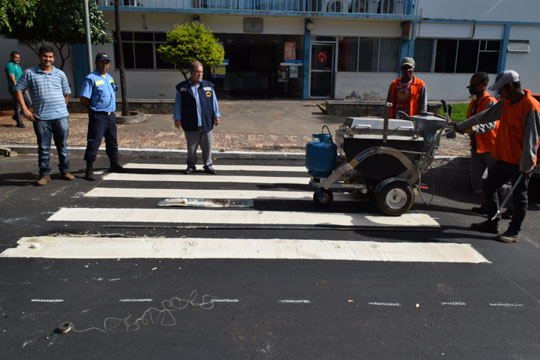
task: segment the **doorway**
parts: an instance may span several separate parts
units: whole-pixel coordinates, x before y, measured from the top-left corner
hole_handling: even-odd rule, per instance
[[[311,48],[310,84],[310,97],[319,98],[332,98],[334,91],[334,71],[335,65],[334,60],[335,44],[331,43],[312,43]]]

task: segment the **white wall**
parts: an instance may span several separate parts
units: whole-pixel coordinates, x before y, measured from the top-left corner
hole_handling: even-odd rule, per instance
[[[540,73],[539,69],[540,65],[540,27],[524,26],[519,26],[513,25],[510,34],[510,40],[529,40],[529,43],[531,51],[528,53],[508,53],[506,65],[506,69],[511,69],[517,71],[520,75],[522,87],[529,89],[536,93],[540,93]]]
[[[540,11],[540,1],[536,0],[433,0],[418,0],[418,4],[419,14],[424,18],[451,19],[462,20],[460,19],[485,21],[503,21],[526,22],[538,22]]]
[[[353,19],[334,20],[317,18],[318,19],[313,19],[314,28],[311,32],[312,35],[331,36],[355,36],[378,37],[401,37],[401,30],[399,22],[369,21],[364,20],[360,21]]]
[[[16,40],[0,38],[1,50],[0,55],[2,70],[10,60],[10,53],[13,51],[19,52],[21,56],[21,60],[20,65],[23,71],[28,68],[32,67],[39,64],[39,58],[31,49]],[[4,71],[2,71],[2,75],[0,77],[0,99],[6,100],[7,99],[12,99],[7,89],[8,87],[7,79]],[[68,78],[72,92],[74,93],[73,67],[70,59],[68,59],[63,70]],[[60,57],[57,53],[53,65],[59,68],[61,62]],[[52,46],[56,54],[57,52],[56,48]]]
[[[415,31],[416,37],[427,38],[442,38],[465,39],[501,40],[504,35],[504,25],[469,24],[449,23],[421,23],[415,25]]]
[[[366,73],[344,72],[339,72],[336,74],[335,99],[343,99],[350,95],[353,90],[362,100],[373,101],[382,101],[386,99],[390,83],[399,76],[395,73]],[[466,87],[469,83],[470,78],[472,74],[453,74],[415,73],[415,75],[426,83],[428,101],[437,101],[443,99],[450,101],[457,101],[468,100],[468,91]],[[490,84],[495,78],[494,74],[490,76]]]

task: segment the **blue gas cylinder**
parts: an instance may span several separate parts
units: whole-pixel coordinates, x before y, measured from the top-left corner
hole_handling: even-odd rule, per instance
[[[333,142],[330,134],[318,133],[313,134],[313,141],[309,142],[306,147],[305,165],[308,170],[309,174],[315,177],[328,177],[336,167],[337,146]]]

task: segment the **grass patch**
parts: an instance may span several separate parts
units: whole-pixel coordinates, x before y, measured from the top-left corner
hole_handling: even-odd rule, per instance
[[[458,104],[452,104],[451,103],[452,107],[451,119],[457,122],[461,122],[467,118],[467,113],[469,104],[467,103],[460,103]],[[441,115],[445,116],[446,114],[442,108],[441,111]]]

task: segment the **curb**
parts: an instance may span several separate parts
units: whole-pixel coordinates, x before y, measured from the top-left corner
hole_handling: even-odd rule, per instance
[[[255,160],[259,159],[286,160],[304,160],[306,154],[294,152],[261,152],[239,151],[212,152],[213,159],[250,159]],[[119,148],[119,154],[145,157],[150,158],[156,157],[175,158],[186,158],[187,150],[131,148]],[[435,156],[433,163],[434,166],[452,165],[459,166],[468,166],[470,162],[470,158],[461,156]],[[19,154],[26,154],[37,155],[37,146],[33,145],[0,145],[0,148],[5,148],[12,152]],[[70,155],[84,156],[86,148],[82,147],[68,147]],[[105,149],[100,149],[97,155],[106,155]],[[51,145],[51,152],[56,154],[56,149]],[[201,153],[199,149],[198,154]]]

